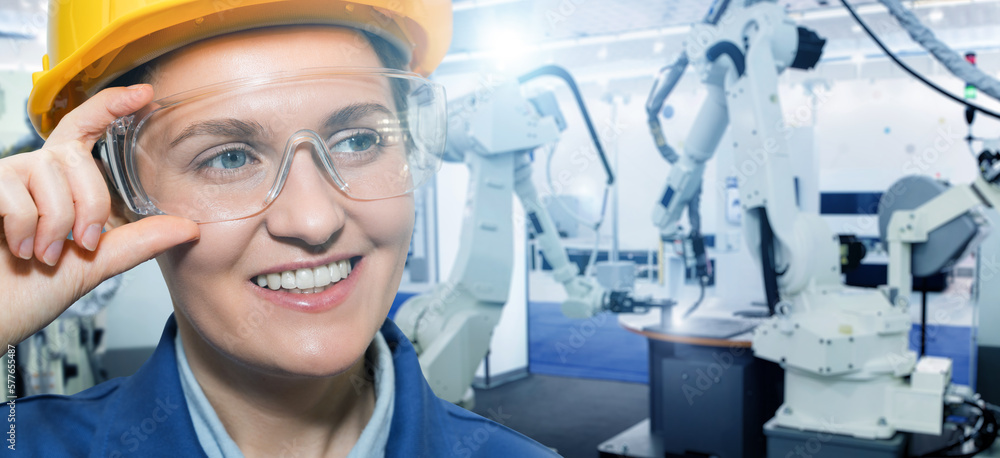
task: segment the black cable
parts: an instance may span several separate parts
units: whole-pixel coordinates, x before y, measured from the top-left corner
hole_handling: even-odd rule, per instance
[[[554,65],[546,65],[521,76],[517,79],[519,83],[523,84],[533,79],[546,75],[556,77],[563,80],[567,85],[573,94],[576,102],[580,110],[586,126],[604,167],[607,177],[607,185],[611,186],[614,182],[614,176],[604,151],[590,117],[582,96],[575,81],[569,72],[564,68]]]
[[[700,292],[699,297],[693,305],[684,313],[683,318],[687,318],[689,316],[699,307],[703,300],[705,296],[705,284],[703,276],[700,275],[698,276],[699,280]]]
[[[847,0],[840,0],[849,13],[881,50],[894,62],[905,71],[929,87],[941,94],[957,102],[995,118],[1000,119],[1000,113],[995,112],[967,101],[948,92],[931,82],[898,59],[869,28],[861,19],[852,7],[848,4]]]
[[[973,135],[972,126],[970,123],[968,126],[968,133],[966,139],[967,145],[969,149],[970,154],[974,157],[978,156],[977,155],[973,146],[973,142],[977,139]]]
[[[920,344],[920,355],[921,357],[926,355],[927,317],[927,289],[926,278],[920,278],[921,306],[921,321]]]
[[[966,443],[974,434],[967,434],[963,433],[960,439],[940,448],[937,449],[919,456],[918,458],[939,458],[952,457],[952,455],[948,455],[945,453]]]
[[[981,434],[985,429],[985,437],[976,441],[977,449],[973,454],[977,454],[992,447],[1000,433],[1000,429],[995,412],[988,406],[984,408],[974,404],[982,412],[984,420],[984,424],[982,428],[979,432]]]
[[[690,236],[700,235],[701,226],[700,203],[702,192],[702,186],[700,185],[689,201],[688,206],[688,214],[690,229]]]
[[[769,315],[774,315],[775,310],[777,305],[780,300],[775,263],[774,236],[767,216],[767,212],[765,208],[759,208],[759,225],[761,237],[761,262],[763,274],[766,299],[768,303]]]
[[[990,448],[997,438],[998,432],[998,425],[996,416],[992,407],[988,403],[985,408],[974,402],[966,400],[963,404],[976,408],[980,413],[977,423],[981,420],[982,424],[973,432],[969,434],[963,434],[961,439],[948,445],[920,456],[922,458],[971,458],[980,453]],[[947,452],[967,443],[970,440],[974,440],[975,450],[970,452],[957,454],[947,454]]]

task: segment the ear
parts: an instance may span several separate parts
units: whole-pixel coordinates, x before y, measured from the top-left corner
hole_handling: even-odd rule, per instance
[[[105,171],[102,163],[100,159],[95,157],[94,160],[96,165],[101,172],[110,195],[111,205],[109,218],[105,228],[110,230],[138,220],[139,216],[130,211],[122,198],[115,189]]]
[[[116,228],[135,221],[139,219],[137,215],[128,210],[123,200],[117,194],[114,190],[111,190],[111,212],[106,227],[108,230]]]

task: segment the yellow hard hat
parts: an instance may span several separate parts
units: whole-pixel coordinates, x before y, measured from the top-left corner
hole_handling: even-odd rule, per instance
[[[28,110],[33,126],[46,138],[62,117],[106,84],[127,71],[168,52],[199,40],[231,32],[269,26],[301,24],[326,24],[352,27],[382,36],[409,55],[411,70],[426,76],[441,62],[450,44],[452,28],[451,4],[449,0],[49,0],[48,54],[43,58],[43,70],[33,74],[34,85],[28,100]]]

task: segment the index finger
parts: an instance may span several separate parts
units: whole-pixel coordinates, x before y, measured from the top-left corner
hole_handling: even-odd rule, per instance
[[[72,227],[73,238],[77,244],[90,250],[95,250],[101,231],[110,214],[110,195],[99,168],[90,155],[94,144],[117,118],[131,114],[152,100],[153,90],[149,84],[140,84],[126,88],[116,87],[103,90],[66,115],[59,123],[46,142],[46,147],[58,152],[59,160],[65,164],[64,170],[70,189],[76,217]]]
[[[152,86],[145,84],[137,84],[126,88],[120,87],[107,88],[99,92],[63,117],[47,139],[46,145],[56,145],[75,142],[82,142],[83,149],[89,153],[90,149],[106,130],[107,126],[118,118],[135,112],[151,101],[153,97],[153,91]]]

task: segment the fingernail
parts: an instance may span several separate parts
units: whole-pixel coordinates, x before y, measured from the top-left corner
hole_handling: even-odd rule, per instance
[[[128,87],[129,93],[129,97],[136,100],[140,99],[144,94],[143,88],[146,84],[137,84]]]
[[[18,256],[23,259],[27,260],[31,259],[33,248],[34,241],[33,237],[29,237],[20,243],[19,249]]]
[[[92,224],[87,228],[82,237],[81,241],[83,245],[87,250],[92,251],[96,249],[101,233],[101,226],[97,224]]]
[[[54,266],[58,260],[63,248],[64,241],[62,239],[51,244],[46,250],[42,258],[43,262],[51,266]]]

